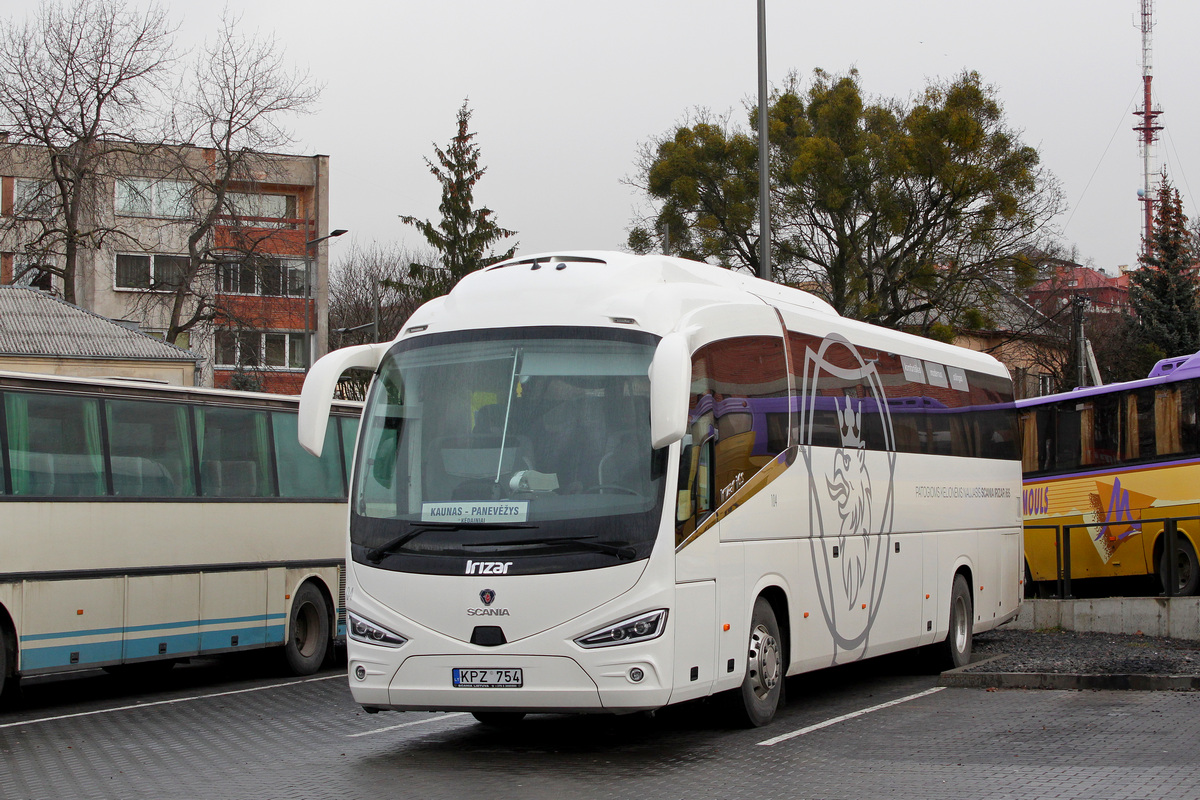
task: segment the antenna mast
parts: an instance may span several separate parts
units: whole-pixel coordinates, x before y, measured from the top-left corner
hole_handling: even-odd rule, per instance
[[[1144,226],[1143,253],[1148,255],[1153,231],[1153,211],[1155,194],[1152,190],[1152,183],[1154,176],[1154,143],[1161,126],[1156,124],[1156,119],[1162,110],[1152,108],[1152,52],[1153,0],[1140,0],[1141,7],[1142,67],[1144,97],[1142,110],[1133,112],[1135,116],[1140,117],[1141,123],[1132,129],[1139,133],[1144,167],[1144,185],[1139,194],[1139,199],[1144,205]]]

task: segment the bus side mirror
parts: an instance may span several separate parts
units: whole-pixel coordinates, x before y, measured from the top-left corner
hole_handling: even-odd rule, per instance
[[[681,439],[687,430],[688,401],[691,385],[691,365],[690,350],[686,337],[680,333],[670,333],[659,342],[649,369],[651,425],[651,444],[653,448],[663,447]]]
[[[298,441],[303,448],[315,456],[321,456],[334,392],[341,374],[351,368],[363,368],[376,369],[391,343],[384,342],[343,348],[329,353],[318,360],[310,369],[304,380],[298,417]]]

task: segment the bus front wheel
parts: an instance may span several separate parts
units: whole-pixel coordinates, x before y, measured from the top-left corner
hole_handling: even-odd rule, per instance
[[[1197,554],[1190,541],[1181,534],[1177,537],[1175,555],[1176,585],[1175,596],[1188,596],[1195,595],[1200,584],[1200,566],[1197,562]],[[1164,550],[1159,565],[1159,576],[1165,590],[1168,580],[1168,555]]]
[[[765,598],[759,597],[755,602],[748,645],[748,659],[745,677],[738,693],[741,703],[735,703],[734,711],[735,721],[746,727],[761,727],[771,722],[779,706],[783,689],[784,669],[780,632],[773,608]]]
[[[327,656],[332,636],[329,610],[321,593],[310,583],[305,583],[299,588],[294,597],[289,618],[288,637],[285,646],[285,656],[289,667],[295,675],[310,675],[317,671]]]

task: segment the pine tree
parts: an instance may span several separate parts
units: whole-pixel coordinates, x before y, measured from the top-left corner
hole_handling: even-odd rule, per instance
[[[425,159],[430,171],[442,185],[441,220],[437,223],[402,214],[401,221],[417,228],[429,243],[440,255],[440,264],[411,264],[410,281],[426,299],[446,293],[465,275],[491,263],[512,257],[516,249],[515,245],[503,253],[497,254],[490,250],[493,244],[514,235],[514,231],[499,227],[492,217],[493,211],[485,207],[473,208],[473,188],[486,172],[486,168],[479,166],[480,148],[474,141],[476,134],[468,129],[471,112],[465,99],[457,115],[458,131],[445,150],[434,146],[438,163]]]
[[[1143,346],[1159,352],[1162,357],[1190,354],[1200,349],[1200,309],[1197,302],[1196,256],[1178,191],[1172,188],[1164,173],[1158,192],[1153,231],[1146,254],[1140,257],[1141,268],[1131,274],[1130,298]]]

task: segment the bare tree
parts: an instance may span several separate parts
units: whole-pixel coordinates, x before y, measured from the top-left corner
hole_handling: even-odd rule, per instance
[[[422,302],[420,288],[407,281],[411,264],[432,260],[434,256],[431,251],[418,252],[394,243],[372,243],[365,246],[353,241],[331,270],[330,285],[330,309],[331,349],[371,341],[387,341],[394,337],[402,325]]]
[[[173,138],[181,144],[169,149],[171,161],[162,165],[165,173],[188,187],[185,201],[187,265],[169,286],[158,286],[140,296],[139,305],[165,307],[167,341],[175,342],[179,336],[204,323],[216,322],[250,329],[259,321],[247,317],[246,309],[218,302],[218,285],[224,269],[237,269],[264,282],[270,276],[286,296],[289,292],[286,268],[262,253],[274,249],[278,223],[263,223],[251,202],[258,186],[276,172],[273,154],[293,143],[293,135],[281,124],[286,116],[310,112],[322,89],[312,83],[309,75],[286,65],[282,48],[272,36],[244,35],[238,29],[239,20],[225,12],[219,34],[196,57],[175,106]],[[218,226],[224,230],[220,241],[213,235]]]
[[[411,278],[410,269],[413,263],[433,263],[437,255],[430,249],[422,251],[409,249],[395,243],[372,243],[365,246],[353,241],[331,269],[329,317],[330,321],[330,349],[376,341],[388,341],[394,338],[405,322],[424,300],[424,284]],[[343,382],[342,395],[348,399],[361,399],[369,382],[369,375],[358,375],[351,371]]]
[[[173,30],[163,9],[153,4],[144,13],[120,0],[77,0],[65,5],[45,0],[31,22],[0,21],[0,110],[8,135],[7,157],[48,178],[26,197],[31,207],[16,210],[6,224],[20,226],[29,260],[62,279],[64,299],[75,302],[78,257],[82,249],[96,249],[119,231],[97,214],[97,195],[112,185],[105,180],[115,157],[148,128],[158,84],[172,66]]]

